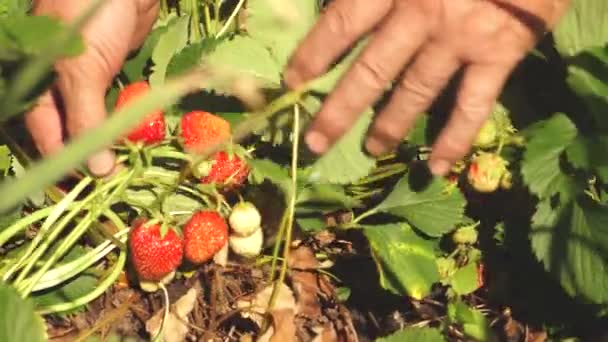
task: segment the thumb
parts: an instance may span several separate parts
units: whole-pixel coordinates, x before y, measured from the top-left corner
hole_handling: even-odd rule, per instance
[[[85,134],[90,129],[101,125],[107,116],[104,97],[107,86],[110,82],[107,72],[96,63],[84,63],[80,61],[73,61],[64,65],[58,73],[57,87],[61,94],[64,101],[66,118],[66,128],[69,135],[73,138]],[[107,147],[90,156],[87,163],[90,172],[96,176],[106,176],[113,171],[115,164],[115,154]]]

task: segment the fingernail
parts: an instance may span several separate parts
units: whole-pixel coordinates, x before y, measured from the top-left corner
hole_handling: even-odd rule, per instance
[[[448,161],[443,159],[440,159],[436,160],[430,160],[429,163],[429,168],[432,174],[436,176],[445,176],[449,172],[451,165],[452,164]]]
[[[378,156],[384,153],[385,152],[385,148],[383,143],[375,137],[369,137],[366,142],[366,149],[370,154],[374,156]]]
[[[315,131],[310,131],[306,136],[305,140],[308,147],[313,153],[320,154],[324,153],[328,148],[329,141],[326,136],[319,132]]]
[[[302,83],[302,79],[298,72],[292,69],[287,69],[284,74],[285,83],[286,83],[288,87],[292,88],[296,88],[298,86]]]
[[[90,157],[87,164],[90,172],[97,176],[103,176],[107,175],[113,171],[115,161],[115,157],[114,153],[108,150],[103,151],[99,152]]]

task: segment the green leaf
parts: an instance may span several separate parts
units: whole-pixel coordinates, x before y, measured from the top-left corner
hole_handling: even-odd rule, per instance
[[[320,232],[320,231],[324,230],[327,226],[325,219],[321,216],[315,216],[311,217],[296,217],[296,221],[299,227],[304,231],[308,233]]]
[[[246,29],[248,34],[253,38],[269,49],[279,68],[282,69],[286,64],[288,59],[297,46],[299,42],[306,34],[315,22],[319,12],[319,7],[317,1],[305,0],[282,0],[278,2],[270,0],[248,0],[247,7]]]
[[[412,188],[412,172],[402,178],[395,186],[393,190],[381,204],[375,209],[379,211],[389,213],[404,218],[413,226],[429,236],[438,237],[452,230],[463,218],[464,214],[465,200],[461,192],[457,191],[445,191],[449,184],[445,179],[439,178],[434,178],[424,189],[417,191]]]
[[[608,20],[606,20],[606,13],[608,13],[608,3],[604,0],[573,0],[565,16],[560,21],[553,33],[557,48],[562,55],[569,56],[573,56],[588,48],[602,46],[608,42]]]
[[[0,0],[0,17],[6,17],[23,16],[27,14],[30,10],[32,6],[32,0]]]
[[[459,295],[466,295],[471,293],[478,289],[477,280],[477,266],[475,262],[470,262],[463,267],[459,268],[452,276],[451,283],[452,289]]]
[[[493,332],[489,323],[485,316],[479,311],[470,307],[462,301],[448,303],[448,317],[451,323],[461,325],[465,334],[469,337],[477,341],[497,341],[496,337]]]
[[[145,41],[137,53],[126,61],[123,66],[122,71],[127,78],[129,82],[136,82],[144,79],[144,73],[148,64],[152,57],[153,52],[161,37],[161,36],[167,32],[167,27],[162,26],[155,29],[148,35]]]
[[[234,73],[247,75],[258,81],[263,88],[279,88],[281,80],[280,77],[281,68],[272,57],[267,49],[259,42],[250,37],[244,36],[236,36],[231,40],[225,41],[217,46],[211,53],[203,57],[204,62],[207,62],[210,67],[215,67],[221,69],[227,69]]]
[[[568,71],[567,82],[570,88],[579,96],[586,106],[595,120],[596,127],[600,130],[608,131],[608,120],[605,115],[608,110],[608,48],[595,48],[587,51],[573,59],[568,67]]]
[[[152,60],[154,63],[153,71],[149,78],[151,86],[158,86],[165,82],[167,67],[173,56],[180,51],[186,46],[188,38],[189,16],[183,16],[174,20],[168,27],[167,31],[161,35],[152,53]]]
[[[254,159],[249,162],[251,169],[250,176],[254,184],[260,184],[267,180],[276,185],[286,196],[287,199],[293,190],[290,176],[286,168],[267,159]]]
[[[359,205],[360,202],[347,195],[343,187],[337,185],[327,184],[313,184],[303,188],[303,189],[298,190],[298,195],[296,201],[298,213],[309,212],[325,212],[343,209],[351,209]]]
[[[56,38],[66,30],[65,25],[56,19],[46,16],[14,16],[0,19],[0,59],[15,59],[21,56],[38,56],[46,53],[46,49],[53,41]],[[72,39],[62,50],[61,56],[74,56],[84,52],[84,46],[82,40],[78,39]]]
[[[366,39],[355,46],[355,48],[341,61],[332,69],[324,75],[313,81],[309,88],[312,92],[313,91],[326,94],[331,92],[342,77],[345,74],[364,48],[367,42]]]
[[[42,317],[35,313],[32,301],[21,299],[17,291],[11,287],[2,283],[0,286],[0,312],[3,312],[0,316],[0,341],[14,341],[43,342],[47,340],[46,329]]]
[[[376,342],[406,342],[410,341],[414,342],[442,342],[446,341],[444,337],[439,329],[431,328],[421,328],[411,327],[399,331],[389,336],[376,339]]]
[[[368,175],[375,165],[375,160],[366,154],[362,149],[364,139],[373,115],[372,111],[368,109],[359,119],[351,130],[347,133],[326,153],[315,162],[312,166],[309,181],[318,183],[347,184],[354,182]]]
[[[182,74],[201,64],[201,60],[203,56],[211,52],[219,42],[215,39],[206,38],[198,42],[187,46],[177,54],[175,54],[168,65],[166,74],[168,77]]]
[[[370,243],[380,275],[380,282],[382,287],[398,295],[408,295],[419,300],[429,294],[433,284],[439,281],[439,275],[436,262],[435,250],[438,242],[421,238],[408,224],[401,224],[391,224],[375,226],[364,226],[364,233]]]
[[[427,136],[427,129],[429,122],[429,118],[427,114],[419,116],[415,122],[414,126],[407,137],[408,143],[415,145],[422,146],[427,146],[431,145],[431,140],[430,142]]]
[[[540,221],[535,224],[531,233],[531,241],[533,250],[539,260],[544,264],[545,268],[559,280],[566,291],[573,296],[579,296],[595,303],[608,303],[608,230],[608,206],[590,201],[586,197],[571,203],[562,210],[558,210],[559,216],[555,225],[542,225]]]
[[[12,155],[10,149],[5,145],[0,145],[0,172],[2,175],[6,175],[11,166],[12,162]]]
[[[604,135],[600,136],[596,135],[587,136],[579,135],[574,142],[570,145],[566,151],[566,154],[569,162],[575,167],[594,172],[605,182],[608,182],[608,154],[605,152],[608,151],[608,136]]]
[[[560,164],[560,158],[568,146],[573,142],[577,135],[577,129],[569,118],[563,114],[558,114],[547,120],[542,121],[530,128],[526,133],[528,140],[522,163],[522,174],[524,182],[529,188],[531,192],[541,198],[548,198],[560,192],[565,191],[573,186],[571,178],[562,171]]]

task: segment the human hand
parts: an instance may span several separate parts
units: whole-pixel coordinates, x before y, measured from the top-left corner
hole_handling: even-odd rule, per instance
[[[69,136],[77,136],[100,124],[106,118],[105,101],[105,93],[112,79],[119,71],[129,52],[141,44],[150,30],[158,13],[158,0],[107,0],[82,30],[86,51],[77,57],[60,60],[56,64],[57,79],[53,89],[43,95],[34,109],[25,116],[26,125],[38,149],[43,156],[51,155],[59,151],[63,146],[64,135],[63,131],[64,123]],[[34,14],[54,16],[66,22],[71,22],[90,7],[93,1],[73,0],[37,0],[34,5]],[[115,155],[108,149],[95,153],[88,161],[88,168],[94,175],[103,176],[112,172],[115,162]]]
[[[569,0],[497,0],[491,1],[469,0],[334,0],[291,58],[285,73],[286,83],[292,87],[322,75],[339,56],[366,33],[373,32],[372,38],[364,50],[327,99],[308,131],[305,139],[310,149],[317,153],[323,153],[352,126],[360,114],[380,97],[388,84],[402,74],[389,103],[377,117],[367,137],[366,148],[374,156],[395,148],[413,125],[417,116],[428,108],[458,70],[463,68],[463,75],[453,110],[447,124],[435,142],[428,166],[435,175],[445,175],[453,163],[465,155],[490,113],[511,71],[534,45],[545,31],[551,29],[567,8]]]

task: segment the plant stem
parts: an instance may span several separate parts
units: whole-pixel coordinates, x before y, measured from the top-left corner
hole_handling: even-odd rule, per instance
[[[130,171],[126,177],[120,177],[120,179],[124,178],[124,180],[112,193],[105,197],[101,203],[97,203],[87,214],[62,242],[41,268],[37,272],[32,278],[32,282],[27,286],[23,287],[21,294],[22,298],[27,298],[31,292],[33,288],[42,277],[52,266],[56,262],[69,251],[69,250],[87,230],[92,223],[97,219],[100,214],[105,211],[118,195],[122,194],[127,187],[130,181],[138,170],[136,168]]]
[[[278,291],[285,278],[288,266],[291,244],[297,194],[297,178],[299,150],[300,127],[300,109],[298,104],[294,104],[293,136],[291,170],[291,184],[292,188],[291,195],[287,211],[288,212],[285,233],[285,240],[283,252],[283,261],[279,276],[274,285],[270,300],[268,306],[268,311],[271,311],[276,301],[278,295]]]
[[[169,8],[167,2],[167,0],[160,0],[160,11],[159,15],[161,19],[163,19],[167,17],[169,13]]]
[[[108,239],[94,249],[78,258],[48,271],[44,275],[32,290],[32,292],[35,292],[47,289],[58,285],[74,277],[89,268],[103,258],[118,246]],[[130,231],[128,229],[124,229],[112,236],[123,244],[126,242],[126,237],[122,237]],[[24,281],[24,284],[28,284],[32,281],[30,277]]]
[[[158,332],[153,339],[153,341],[162,341],[163,332],[166,324],[166,322],[169,316],[170,305],[169,296],[168,292],[163,282],[159,283],[159,287],[163,292],[164,304],[165,308],[163,318],[161,322],[161,325]]]
[[[202,34],[200,26],[201,26],[199,11],[198,0],[191,0],[191,6],[192,10],[191,15],[191,43],[200,41],[202,37]]]
[[[221,23],[221,11],[220,13],[221,8],[222,0],[215,0],[214,5],[214,37],[217,33],[219,27]]]
[[[377,208],[373,208],[365,212],[356,218],[352,221],[353,224],[357,224],[361,222],[362,220],[366,218],[374,215],[378,213],[378,212]]]
[[[43,219],[52,213],[56,206],[57,205],[53,205],[39,210],[24,217],[9,227],[3,230],[0,234],[0,246],[4,245],[4,244],[14,236],[21,231],[25,229],[30,225],[34,223]],[[75,206],[80,204],[80,202],[74,202],[67,208],[70,209]]]
[[[79,194],[91,183],[92,179],[87,177],[77,184],[67,196],[56,205],[33,240],[29,244],[28,248],[19,261],[4,275],[3,280],[6,281],[11,278],[16,271],[23,267],[25,262],[30,260],[23,271],[17,279],[16,282],[20,281],[34,265],[46,248],[51,243],[45,243],[38,249],[36,249],[40,243],[45,237],[48,232],[50,234],[47,239],[52,241],[54,236],[56,236],[55,231],[63,228],[53,229],[55,223],[65,211],[74,201]],[[86,200],[74,207],[66,217],[74,217],[86,203]],[[61,222],[66,221],[64,218]],[[60,222],[59,226],[62,227]]]
[[[93,291],[77,299],[70,302],[43,307],[36,311],[40,314],[45,314],[57,312],[68,311],[87,304],[103,294],[109,287],[113,285],[120,275],[126,263],[126,252],[122,251],[119,256],[113,270],[103,282],[99,283]]]
[[[226,21],[223,26],[217,33],[215,37],[218,38],[222,36],[228,29],[232,23],[238,15],[245,1],[246,0],[239,0],[239,1],[235,8],[229,17]]]
[[[211,25],[211,17],[209,8],[209,4],[204,4],[204,12],[205,22],[206,36],[209,37],[213,36],[215,34],[212,32]]]

